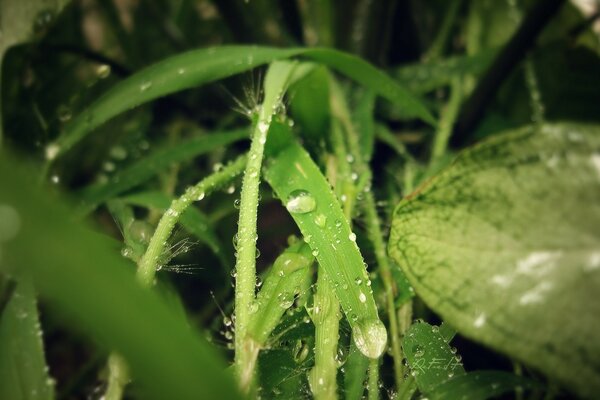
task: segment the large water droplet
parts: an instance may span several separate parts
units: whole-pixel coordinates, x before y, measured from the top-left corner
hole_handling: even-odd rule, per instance
[[[358,349],[368,358],[375,359],[379,357],[385,349],[387,341],[387,332],[385,327],[379,319],[366,319],[355,324],[353,328],[353,339]]]
[[[310,212],[314,210],[316,206],[316,201],[312,195],[308,192],[304,190],[296,190],[291,193],[288,197],[286,205],[287,210],[292,213],[297,214],[304,214]]]

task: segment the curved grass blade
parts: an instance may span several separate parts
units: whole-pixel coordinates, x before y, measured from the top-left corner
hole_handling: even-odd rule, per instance
[[[459,400],[463,399],[476,400],[485,400],[498,397],[503,394],[518,390],[523,390],[532,389],[540,387],[538,383],[529,379],[522,377],[503,371],[473,371],[453,378],[438,386],[432,391],[427,393],[427,398],[434,400]]]
[[[222,265],[226,270],[230,269],[231,263],[227,258],[225,254],[225,248],[211,226],[207,216],[195,207],[188,207],[181,215],[179,221],[186,230],[208,246],[217,257]],[[161,192],[142,192],[119,198],[119,200],[127,204],[149,208],[159,209],[164,211],[168,209],[173,199]]]
[[[583,397],[592,397],[600,391],[600,342],[596,339],[600,326],[600,305],[597,294],[600,290],[600,126],[564,123],[527,127],[495,137],[462,153],[453,164],[400,203],[395,210],[388,251],[402,267],[414,288],[427,304],[462,334],[489,346],[529,365],[562,382]]]
[[[137,161],[113,175],[109,182],[91,185],[81,190],[79,196],[84,203],[81,211],[86,213],[91,211],[100,204],[148,180],[157,173],[165,170],[174,163],[186,161],[237,141],[248,138],[248,129],[240,129],[228,132],[213,133],[203,136],[196,137],[168,146],[160,147],[145,157]]]
[[[54,398],[54,387],[53,382],[48,375],[48,369],[46,365],[34,289],[28,279],[20,279],[9,301],[4,310],[0,315],[0,398],[18,400],[45,400]]]
[[[444,382],[455,376],[464,374],[465,372],[460,360],[441,333],[439,327],[430,325],[426,323],[415,323],[407,331],[404,337],[402,345],[406,359],[412,371],[411,374],[415,379],[418,387],[422,393],[428,393]]]
[[[294,141],[290,141],[268,160],[265,177],[294,219],[332,285],[348,320],[353,329],[353,336],[357,346],[363,354],[371,358],[378,358],[385,348],[387,337],[385,328],[379,319],[369,280],[363,259],[355,242],[356,236],[351,230],[340,206],[327,181],[305,150]]]
[[[46,148],[46,157],[49,162],[66,152],[97,127],[120,113],[155,99],[177,92],[231,76],[279,59],[301,56],[329,66],[372,90],[376,93],[401,107],[405,113],[419,118],[435,126],[435,120],[423,103],[393,79],[370,64],[355,56],[331,49],[303,48],[282,49],[252,46],[223,46],[223,47],[195,50],[174,56],[150,66],[117,84],[73,120],[56,140]]]
[[[34,175],[24,173],[16,162],[3,154],[0,158],[0,181],[3,188],[10,188],[0,192],[0,202],[14,208],[20,219],[20,230],[14,239],[2,245],[4,266],[11,266],[18,271],[28,270],[32,275],[36,289],[66,315],[72,323],[107,348],[114,348],[126,358],[145,398],[161,399],[238,398],[235,384],[225,371],[225,365],[198,334],[193,333],[189,325],[155,293],[141,287],[134,277],[134,270],[113,248],[112,241],[73,221],[66,206],[57,204],[52,197],[37,188]]]

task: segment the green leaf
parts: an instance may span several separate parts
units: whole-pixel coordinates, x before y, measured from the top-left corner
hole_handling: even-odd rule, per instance
[[[434,400],[460,400],[464,399],[475,400],[484,400],[498,397],[500,395],[513,391],[531,389],[541,386],[534,381],[509,373],[502,371],[475,371],[457,376],[438,386],[432,391],[426,394],[428,398]]]
[[[41,400],[54,398],[54,385],[48,374],[48,370],[46,366],[34,290],[30,282],[26,279],[21,279],[12,293],[10,300],[0,315],[0,398],[16,400]]]
[[[265,177],[294,219],[320,265],[325,271],[332,285],[349,322],[353,329],[353,335],[358,348],[367,356],[373,358],[379,357],[384,350],[387,337],[385,329],[379,318],[371,287],[362,256],[356,244],[356,239],[329,184],[317,166],[303,148],[294,141],[289,141],[279,152],[268,159]],[[273,135],[285,132],[270,132]]]
[[[113,249],[112,241],[73,221],[67,207],[59,204],[47,193],[36,188],[32,174],[26,174],[15,161],[3,154],[0,158],[0,185],[11,189],[0,192],[0,202],[14,209],[19,216],[20,228],[14,239],[2,244],[2,264],[5,269],[8,265],[19,271],[29,271],[32,275],[36,289],[58,309],[68,316],[74,325],[107,348],[114,349],[125,357],[145,398],[163,399],[168,398],[186,399],[209,398],[238,398],[235,384],[225,371],[225,365],[209,347],[173,309],[167,306],[157,293],[143,288],[137,282],[130,264]]]
[[[354,343],[351,343],[347,359],[344,365],[344,392],[346,400],[359,400],[363,398],[365,390],[365,384],[366,376],[369,365],[369,359],[360,352]]]
[[[440,327],[430,325],[426,323],[417,323],[412,325],[407,331],[404,337],[402,345],[406,359],[411,369],[411,374],[415,379],[418,387],[422,393],[428,393],[441,384],[453,377],[464,374],[465,372],[460,360],[440,332]]]
[[[600,291],[600,130],[597,125],[564,124],[545,125],[540,128],[528,127],[496,137],[462,153],[453,165],[402,201],[395,210],[388,251],[403,268],[415,289],[428,305],[462,334],[498,350],[559,380],[584,397],[591,397],[600,390],[600,342],[596,339],[600,326],[600,303],[597,295]]]
[[[166,95],[228,77],[251,69],[278,59],[301,56],[329,66],[371,89],[376,93],[401,107],[405,113],[422,119],[434,125],[436,120],[419,100],[394,80],[370,64],[357,57],[339,51],[328,49],[308,49],[302,48],[282,49],[252,46],[223,46],[223,47],[194,50],[171,57],[146,68],[116,85],[68,124],[57,140],[46,148],[46,157],[50,161],[66,152],[97,127],[119,114],[134,107]]]
[[[86,212],[92,211],[96,206],[146,181],[159,172],[164,171],[172,164],[189,160],[240,140],[248,138],[248,130],[241,129],[235,131],[215,133],[191,138],[169,146],[160,147],[153,152],[113,175],[109,182],[90,185],[82,190],[78,195],[84,203],[82,210]]]

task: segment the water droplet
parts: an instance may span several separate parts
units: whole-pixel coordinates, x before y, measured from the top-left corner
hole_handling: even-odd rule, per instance
[[[65,122],[69,121],[72,117],[72,113],[70,108],[66,105],[64,104],[59,105],[59,106],[57,110],[57,114],[60,121],[64,123]]]
[[[60,176],[56,174],[52,175],[50,179],[53,184],[57,184],[60,183]]]
[[[312,255],[315,257],[317,257],[319,255],[319,251],[316,249],[312,251]]]
[[[185,74],[186,70],[183,68],[179,68],[177,71],[178,74],[181,75]]]
[[[114,146],[110,149],[109,153],[110,157],[117,160],[123,160],[127,158],[127,153],[126,149],[122,146]]]
[[[269,128],[269,126],[266,122],[262,121],[259,121],[257,127],[260,133],[265,134],[266,134]]]
[[[362,292],[360,292],[359,297],[359,299],[361,303],[365,303],[367,299],[365,294]]]
[[[144,92],[151,88],[152,84],[152,82],[150,81],[144,81],[140,86],[140,91]]]
[[[226,189],[226,193],[231,194],[233,194],[235,191],[235,187],[236,186],[232,185],[230,186]]]
[[[234,208],[239,209],[240,207],[241,202],[240,199],[236,199],[234,202]]]
[[[385,327],[379,319],[366,319],[355,324],[352,331],[354,341],[358,349],[368,358],[375,359],[381,355],[385,349],[387,341],[387,332]]]
[[[362,283],[362,279],[358,277],[355,279],[355,283],[358,285],[360,285]]]
[[[144,220],[134,220],[129,226],[129,233],[131,237],[135,242],[144,244],[148,244],[152,235],[154,230],[152,225],[148,222]]]
[[[353,242],[357,241],[356,240],[356,234],[352,232],[349,235],[349,239]]]
[[[200,191],[197,196],[196,199],[196,201],[200,201],[204,199],[205,197],[205,193],[204,191]]]
[[[46,160],[50,161],[56,158],[56,157],[60,151],[60,146],[56,144],[52,143],[48,145],[47,145],[45,149],[45,156]]]
[[[322,214],[318,214],[315,218],[314,222],[315,222],[316,225],[322,228],[326,225],[327,218],[326,216]]]
[[[313,196],[308,192],[304,190],[294,190],[288,197],[286,205],[287,210],[292,213],[297,214],[304,214],[313,211],[316,207],[316,202]]]
[[[417,344],[417,345],[414,346],[412,350],[415,357],[422,357],[425,353],[425,349],[421,346]]]
[[[111,68],[109,65],[105,64],[100,64],[96,69],[96,76],[97,74],[98,78],[103,79],[107,78],[110,74],[111,72]]]
[[[133,251],[130,247],[126,246],[121,249],[121,255],[126,258],[131,258],[132,254],[133,256]]]

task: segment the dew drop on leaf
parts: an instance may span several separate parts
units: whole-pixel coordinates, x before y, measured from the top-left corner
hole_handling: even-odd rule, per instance
[[[316,207],[316,201],[312,195],[308,192],[304,190],[295,190],[289,195],[286,203],[286,207],[289,212],[295,214],[304,214],[313,211]]]
[[[352,331],[353,333],[353,339],[357,347],[364,356],[373,359],[377,358],[384,352],[387,341],[387,332],[385,327],[379,319],[365,319],[355,324]]]

